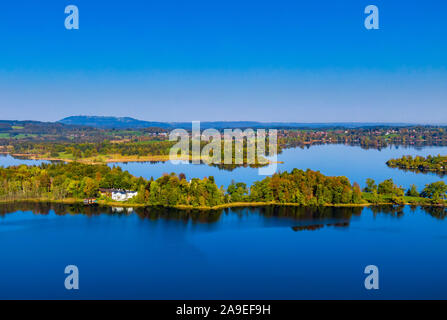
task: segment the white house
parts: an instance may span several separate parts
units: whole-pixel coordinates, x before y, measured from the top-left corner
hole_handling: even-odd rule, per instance
[[[135,191],[123,190],[114,190],[111,195],[112,200],[119,201],[125,201],[130,199],[136,196],[137,194],[137,192]]]
[[[100,189],[101,193],[112,198],[112,200],[117,201],[126,201],[134,197],[139,193],[135,191],[116,189]]]

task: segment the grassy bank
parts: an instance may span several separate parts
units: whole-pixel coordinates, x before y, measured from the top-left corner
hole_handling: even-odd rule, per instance
[[[74,161],[85,164],[103,164],[107,163],[128,162],[162,162],[169,161],[169,155],[157,155],[141,156],[135,155],[125,156],[117,154],[113,154],[97,156],[93,157],[81,158],[76,158],[71,155],[60,154],[59,156],[53,157],[48,154],[11,154],[11,156],[23,158],[31,160],[59,161],[70,162],[74,162]],[[187,161],[191,159],[186,158],[181,160]]]
[[[96,165],[110,163],[139,162],[165,162],[170,160],[170,155],[146,155],[148,156],[130,155],[110,154],[91,157],[77,158],[73,157],[73,155],[60,153],[57,157],[53,157],[49,154],[25,154],[11,153],[10,156],[31,160],[55,161],[72,162],[78,162],[83,164]],[[180,157],[175,160],[183,161],[203,161],[205,157],[194,157],[190,156],[188,157]],[[284,163],[281,161],[269,161],[269,163]],[[3,152],[5,154],[9,154],[4,152]],[[223,165],[223,159],[222,162]]]

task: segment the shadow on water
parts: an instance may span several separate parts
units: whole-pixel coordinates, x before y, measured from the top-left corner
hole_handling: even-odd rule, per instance
[[[101,215],[124,216],[135,214],[142,220],[169,220],[209,224],[218,222],[223,215],[235,215],[240,217],[257,215],[271,220],[288,220],[292,222],[294,231],[313,230],[318,230],[325,226],[340,227],[348,227],[353,216],[360,217],[365,208],[361,207],[298,207],[276,206],[233,208],[203,211],[194,209],[184,210],[162,207],[144,207],[130,208],[103,206],[87,206],[80,204],[67,204],[40,202],[17,202],[13,203],[0,204],[0,217],[19,211],[30,211],[37,215],[48,215],[52,210],[57,216],[72,215],[84,215],[88,217]],[[382,205],[380,206],[370,206],[369,210],[375,215],[387,215],[398,218],[403,217],[405,213],[403,205]],[[447,215],[447,207],[426,207],[408,206],[414,214],[418,207],[427,214],[437,219],[445,219]]]
[[[432,175],[437,176],[441,178],[445,178],[447,176],[446,172],[438,172],[421,168],[410,169],[408,168],[396,167],[388,166],[388,167],[393,169],[398,170],[405,172],[409,172],[419,174],[428,175]]]

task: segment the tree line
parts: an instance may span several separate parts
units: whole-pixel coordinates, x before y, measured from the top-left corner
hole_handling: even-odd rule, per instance
[[[80,199],[90,197],[102,197],[99,192],[100,188],[112,188],[138,191],[137,196],[128,201],[136,204],[170,206],[212,207],[234,203],[266,203],[289,204],[304,206],[349,205],[372,203],[444,203],[447,191],[447,185],[442,181],[429,184],[419,193],[414,185],[407,191],[395,184],[391,178],[376,185],[373,179],[367,179],[366,187],[362,190],[357,183],[351,184],[347,177],[329,177],[315,171],[294,169],[290,172],[277,173],[254,183],[250,188],[243,182],[232,182],[226,189],[218,186],[212,176],[201,179],[193,178],[188,181],[184,174],[166,174],[156,179],[146,179],[142,177],[136,177],[118,167],[110,167],[106,165],[91,165],[73,162],[63,163],[42,164],[38,166],[21,165],[4,168],[0,166],[0,200],[45,199],[49,200]],[[105,201],[111,200],[104,197]]]
[[[331,128],[291,130],[280,130],[278,144],[288,147],[304,146],[316,144],[330,144],[334,143],[343,144],[358,145],[365,149],[372,148],[380,149],[392,145],[447,145],[447,132],[446,127],[428,126],[391,127],[387,126],[368,127],[356,128]]]

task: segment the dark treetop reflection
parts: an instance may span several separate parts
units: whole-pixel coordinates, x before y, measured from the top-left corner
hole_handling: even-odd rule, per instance
[[[56,216],[75,215],[81,214],[88,217],[101,215],[122,216],[127,216],[135,214],[141,219],[156,220],[162,219],[167,220],[190,221],[196,223],[214,223],[218,222],[223,214],[233,214],[239,216],[256,214],[266,218],[286,219],[290,221],[299,221],[313,225],[311,221],[333,220],[338,222],[333,224],[326,224],[330,226],[347,227],[352,216],[360,216],[365,207],[324,207],[274,206],[248,207],[202,211],[193,209],[189,210],[164,207],[160,206],[140,207],[133,208],[91,205],[87,206],[80,204],[66,204],[46,202],[25,202],[17,202],[0,204],[0,217],[19,211],[31,211],[35,214],[40,215],[49,215],[53,210]],[[374,215],[383,214],[389,215],[395,217],[403,217],[405,205],[381,205],[379,206],[369,206]],[[428,215],[441,220],[447,218],[447,208],[442,206],[407,206],[413,211],[419,208]]]

